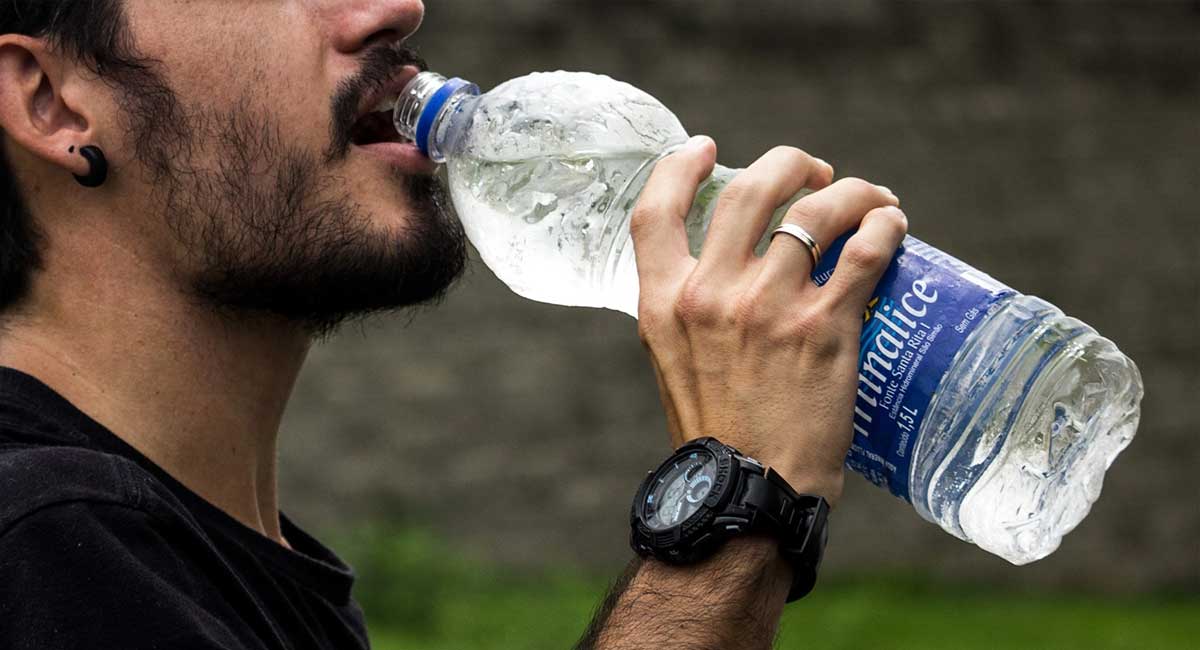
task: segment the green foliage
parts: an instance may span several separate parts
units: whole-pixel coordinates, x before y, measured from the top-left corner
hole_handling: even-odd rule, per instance
[[[1001,649],[1006,648],[1101,649],[1190,648],[1200,633],[1200,600],[1108,599],[1070,594],[1022,593],[897,580],[877,579],[824,584],[806,601],[787,608],[778,648],[820,647],[829,649],[876,648],[966,649],[971,648]],[[806,635],[821,642],[805,644]]]
[[[878,648],[965,649],[1044,648],[1063,649],[1188,648],[1200,637],[1200,600],[1194,598],[1115,599],[1067,594],[1025,593],[936,584],[916,578],[877,578],[869,580],[823,580],[812,596],[786,610],[777,647],[781,650],[808,648],[837,649]],[[572,646],[585,628],[606,589],[605,580],[567,571],[533,573],[508,570],[470,561],[424,530],[372,527],[332,542],[359,574],[354,594],[365,608],[375,650],[566,650]]]

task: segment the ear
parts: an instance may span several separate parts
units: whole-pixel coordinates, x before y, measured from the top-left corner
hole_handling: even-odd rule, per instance
[[[82,146],[96,143],[88,108],[82,105],[89,85],[80,74],[80,65],[51,50],[46,40],[12,34],[0,35],[0,128],[9,139],[36,157],[73,174],[85,175],[89,164],[77,153]]]

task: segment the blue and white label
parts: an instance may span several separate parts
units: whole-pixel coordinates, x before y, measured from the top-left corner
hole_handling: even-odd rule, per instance
[[[907,237],[876,289],[864,313],[853,427],[854,435],[846,465],[902,499],[909,500],[909,470],[918,434],[933,396],[960,348],[979,324],[1001,300],[1015,291],[955,258],[912,237]],[[826,283],[832,274],[848,235],[833,243],[812,275],[818,286]]]

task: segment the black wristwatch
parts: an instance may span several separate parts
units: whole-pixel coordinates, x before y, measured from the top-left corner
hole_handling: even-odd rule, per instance
[[[731,537],[750,532],[771,534],[779,540],[781,552],[794,566],[795,576],[786,602],[792,602],[808,594],[814,586],[827,537],[828,501],[818,496],[797,494],[779,474],[713,438],[706,437],[685,444],[657,469],[649,473],[637,492],[631,511],[631,546],[637,554],[673,564],[693,564],[709,557]]]

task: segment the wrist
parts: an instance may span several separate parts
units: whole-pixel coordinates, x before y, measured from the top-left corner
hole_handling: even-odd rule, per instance
[[[655,470],[649,472],[636,493],[630,515],[631,532],[630,545],[640,556],[652,556],[667,564],[696,566],[707,562],[731,540],[766,535],[771,541],[771,557],[785,560],[793,567],[787,601],[803,598],[814,586],[827,536],[828,496],[840,496],[840,475],[791,472],[804,478],[801,493],[779,471],[714,438],[701,438],[682,445]]]
[[[840,501],[844,486],[844,470],[841,465],[835,469],[825,468],[820,469],[800,466],[790,466],[785,463],[776,464],[763,461],[765,465],[777,471],[797,493],[823,497],[828,503],[831,510],[835,508]]]
[[[661,647],[666,643],[672,647],[723,648],[768,647],[777,634],[779,620],[790,588],[791,568],[779,551],[777,543],[768,537],[747,536],[732,540],[710,558],[698,563],[684,566],[668,563],[649,557],[638,562],[626,581],[619,583],[602,608],[580,648],[598,649]]]
[[[783,603],[792,584],[793,567],[780,552],[778,540],[764,535],[745,535],[731,539],[712,555],[701,562],[688,565],[671,564],[652,557],[644,558],[639,578],[645,577],[656,583],[686,584],[696,586],[694,597],[701,600],[711,597],[727,597],[713,588],[713,581],[727,582],[732,591],[742,591],[752,586],[755,592],[770,602]]]
[[[735,443],[729,443],[750,457],[754,458],[765,466],[774,469],[797,493],[824,497],[832,510],[840,501],[844,486],[844,452],[838,460],[812,458],[801,449],[759,449],[754,445],[739,445]]]

